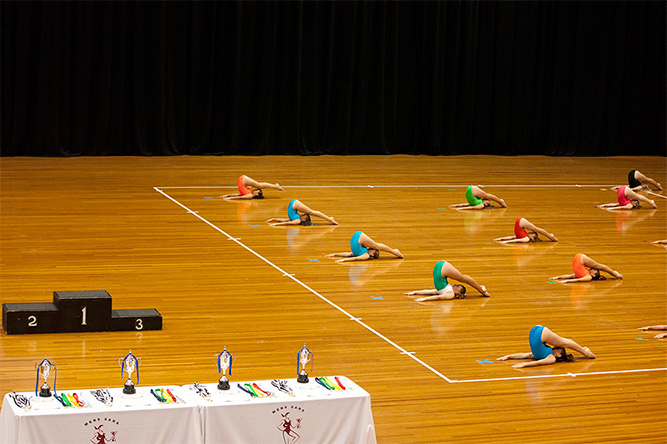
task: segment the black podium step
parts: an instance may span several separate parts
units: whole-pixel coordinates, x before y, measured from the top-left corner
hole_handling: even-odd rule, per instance
[[[126,310],[112,310],[112,315],[109,329],[112,331],[124,331],[135,330],[139,331],[144,330],[162,330],[162,315],[155,309],[128,309]]]
[[[108,292],[104,290],[87,290],[85,291],[54,291],[53,296],[53,303],[4,303],[2,323],[4,331],[8,334],[117,331],[162,330],[162,317],[156,309],[144,309],[112,310],[112,300]]]
[[[3,306],[3,312],[2,316],[3,328],[7,334],[51,333],[56,331],[56,326],[58,309],[54,303],[5,303]]]
[[[54,291],[54,302],[59,311],[58,318],[58,332],[66,332],[105,331],[109,329],[109,323],[111,318],[112,304],[111,297],[108,292],[101,290],[92,290],[88,291]]]

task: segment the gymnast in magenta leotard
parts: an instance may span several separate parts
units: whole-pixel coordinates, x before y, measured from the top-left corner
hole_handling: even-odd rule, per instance
[[[284,191],[284,189],[278,184],[273,184],[266,182],[258,182],[245,175],[241,175],[237,180],[237,186],[239,193],[226,194],[220,197],[228,200],[237,199],[263,199],[263,193],[262,188],[269,188]],[[253,186],[253,189],[249,188]]]
[[[541,241],[539,237],[538,233],[542,234],[552,241],[557,242],[558,240],[553,234],[533,224],[525,218],[520,217],[516,219],[514,228],[515,236],[507,236],[494,239],[496,241],[504,244],[513,243],[538,242]]]
[[[637,209],[641,208],[639,201],[645,202],[654,208],[658,208],[654,201],[649,199],[644,196],[637,193],[627,186],[623,185],[617,189],[617,203],[611,203],[598,205],[597,207],[609,210]]]

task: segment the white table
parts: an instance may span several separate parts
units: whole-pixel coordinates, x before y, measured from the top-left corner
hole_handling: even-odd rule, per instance
[[[194,444],[212,443],[269,444],[292,444],[296,438],[299,444],[349,443],[376,444],[376,438],[369,394],[347,377],[338,376],[346,390],[331,391],[317,384],[313,376],[307,385],[297,383],[295,379],[287,380],[294,393],[293,397],[271,386],[271,381],[254,381],[263,390],[272,392],[272,396],[254,398],[237,388],[238,382],[232,381],[230,391],[219,391],[216,383],[204,385],[212,396],[208,401],[191,390],[191,386],[137,387],[138,400],[123,398],[122,388],[109,389],[114,401],[110,407],[96,400],[89,390],[66,390],[58,393],[76,393],[92,406],[79,408],[65,408],[52,398],[45,402],[36,399],[34,392],[22,392],[24,396],[31,398],[31,409],[26,411],[16,406],[9,394],[5,395],[0,416],[0,443],[15,444],[110,443],[114,437],[117,444],[157,443]],[[184,403],[160,403],[149,391],[158,388],[168,389]],[[106,440],[100,440],[103,433]]]
[[[75,393],[90,403],[92,407],[66,408],[52,397],[45,401],[35,400],[35,393],[25,392],[21,394],[27,397],[32,397],[30,410],[26,411],[16,406],[9,394],[5,395],[0,416],[0,443],[40,444],[57,443],[111,443],[114,436],[116,443],[151,443],[197,444],[203,442],[201,420],[198,407],[196,403],[186,401],[182,404],[172,403],[160,403],[150,392],[151,387],[136,387],[138,399],[127,399],[122,396],[122,388],[109,389],[114,401],[111,407],[95,400],[90,390],[67,390],[59,393]],[[164,386],[160,388],[168,389],[176,396],[184,400],[183,394],[184,389],[178,386]],[[100,440],[103,434],[107,440]]]
[[[376,438],[369,394],[348,378],[341,376],[337,377],[346,389],[330,391],[315,382],[315,378],[311,376],[308,384],[298,384],[295,379],[288,380],[288,384],[294,391],[294,398],[278,390],[268,381],[255,381],[263,390],[273,392],[271,397],[255,398],[237,388],[237,382],[231,381],[231,391],[219,391],[216,384],[202,384],[211,394],[211,400],[207,400],[198,395],[186,385],[181,392],[187,401],[198,403],[203,424],[204,443],[275,444],[292,444],[296,438],[298,444],[351,443],[376,443]],[[335,381],[334,377],[329,376],[330,380]]]

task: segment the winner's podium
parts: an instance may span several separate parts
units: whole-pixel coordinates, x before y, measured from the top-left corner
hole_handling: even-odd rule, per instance
[[[156,309],[142,309],[112,310],[112,304],[111,297],[107,291],[101,290],[89,290],[85,291],[53,291],[53,303],[3,303],[3,328],[7,334],[53,333],[76,332],[156,330],[162,330],[162,317]]]

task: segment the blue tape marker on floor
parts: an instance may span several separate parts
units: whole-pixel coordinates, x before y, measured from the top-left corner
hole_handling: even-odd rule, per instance
[[[376,297],[371,296],[371,299],[376,300],[383,300],[383,297],[382,296]]]
[[[309,262],[319,262],[319,259],[308,259]]]
[[[480,364],[488,363],[492,363],[494,362],[487,359],[485,359],[481,361],[479,360],[476,361]]]
[[[204,197],[204,199],[213,199],[213,197]]]
[[[254,227],[261,227],[261,225],[249,225],[247,226]]]

